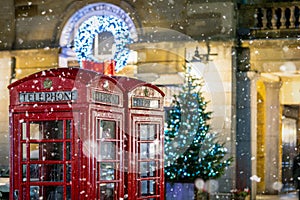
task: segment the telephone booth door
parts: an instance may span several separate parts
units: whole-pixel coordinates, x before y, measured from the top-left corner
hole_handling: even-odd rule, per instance
[[[68,112],[58,112],[54,114],[34,113],[13,114],[13,127],[14,127],[12,139],[13,140],[12,147],[14,154],[12,159],[14,164],[12,170],[15,172],[11,178],[14,190],[13,195],[14,199],[75,199],[76,195],[76,180],[74,178],[74,169],[78,164],[73,157],[78,148],[74,139],[74,123],[72,113]]]
[[[117,200],[124,195],[123,168],[123,134],[122,136],[123,119],[122,115],[116,113],[112,113],[108,116],[105,112],[94,111],[93,115],[95,127],[95,150],[96,154],[95,167],[95,178],[96,198],[94,199],[107,200],[105,199]]]
[[[163,152],[162,150],[163,146],[160,141],[160,138],[162,138],[161,131],[163,122],[162,118],[152,119],[151,120],[147,117],[138,116],[134,116],[133,124],[133,134],[136,136],[132,138],[136,156],[135,165],[133,170],[137,172],[131,176],[136,186],[136,199],[143,199],[162,200],[164,199],[163,186],[164,182],[163,165]]]

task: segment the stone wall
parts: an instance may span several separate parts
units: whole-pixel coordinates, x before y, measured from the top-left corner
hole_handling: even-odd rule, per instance
[[[0,58],[0,73],[2,78],[0,81],[0,134],[0,166],[4,166],[8,167],[9,163],[9,132],[9,100],[8,102],[9,96],[9,92],[7,88],[7,87],[10,82],[11,73],[11,69],[10,67],[12,63],[10,57],[5,57],[7,58]]]

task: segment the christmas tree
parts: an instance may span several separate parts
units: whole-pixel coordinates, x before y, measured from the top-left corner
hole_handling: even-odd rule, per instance
[[[206,111],[207,103],[204,98],[201,91],[202,86],[201,79],[193,77],[188,70],[185,74],[185,83],[183,84],[181,92],[176,96],[174,98],[171,108],[168,112],[168,117],[166,122],[165,135],[165,174],[167,182],[189,182],[194,183],[195,179],[199,178],[205,181],[218,178],[224,173],[226,167],[230,165],[232,158],[225,158],[227,151],[223,144],[218,143],[216,134],[210,133],[210,127],[208,123],[211,113]]]

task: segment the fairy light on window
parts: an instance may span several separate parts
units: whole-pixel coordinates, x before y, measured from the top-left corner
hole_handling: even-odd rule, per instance
[[[94,61],[95,62],[100,62],[93,56],[93,45],[95,37],[99,34],[103,32],[110,32],[114,37],[116,51],[114,55],[114,59],[116,62],[115,70],[118,71],[122,69],[126,65],[130,50],[126,46],[132,42],[130,38],[130,33],[127,26],[125,22],[120,19],[113,16],[92,16],[92,17],[83,22],[80,26],[74,40],[75,51],[80,62],[84,60]]]

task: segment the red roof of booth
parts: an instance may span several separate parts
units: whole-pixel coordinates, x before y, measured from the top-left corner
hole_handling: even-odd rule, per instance
[[[30,75],[15,82],[14,82],[8,86],[9,89],[13,87],[17,86],[29,80],[32,80],[36,78],[43,77],[57,77],[63,74],[63,78],[75,79],[79,78],[81,80],[79,81],[88,82],[96,76],[100,74],[98,73],[90,70],[75,68],[52,68],[54,69],[50,69],[38,72]]]
[[[136,79],[123,76],[113,76],[113,78],[117,80],[117,81],[124,89],[124,90],[128,92],[133,90],[138,87],[143,86],[147,86],[152,88],[159,92],[162,96],[163,97],[166,95],[156,86],[150,83],[149,83]]]
[[[85,69],[75,68],[52,68],[54,69],[50,69],[38,72],[30,75],[15,82],[14,82],[7,87],[10,89],[16,87],[28,81],[32,81],[39,78],[44,77],[59,77],[68,79],[75,80],[83,84],[88,84],[92,80],[96,80],[93,78],[101,77],[109,79],[115,83],[120,89],[124,91],[129,92],[135,89],[136,88],[143,86],[147,86],[152,88],[161,94],[162,97],[166,95],[156,86],[150,83],[149,83],[136,79],[123,76],[109,76],[93,71]]]

